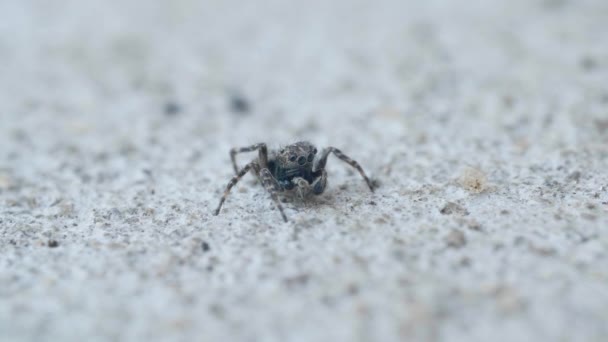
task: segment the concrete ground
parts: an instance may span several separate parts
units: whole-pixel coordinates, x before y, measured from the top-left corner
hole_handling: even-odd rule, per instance
[[[113,341],[117,340],[252,341],[607,341],[608,333],[608,2],[600,0],[431,1],[193,1],[7,1],[0,2],[0,341]],[[334,157],[329,162],[329,188],[323,196],[305,201],[291,199],[285,205],[290,222],[285,224],[265,192],[251,175],[234,189],[219,217],[211,215],[232,173],[228,149],[264,141],[275,147],[307,138],[319,146],[337,146],[360,163],[380,186],[372,195],[358,174]],[[240,156],[241,164],[254,156]]]

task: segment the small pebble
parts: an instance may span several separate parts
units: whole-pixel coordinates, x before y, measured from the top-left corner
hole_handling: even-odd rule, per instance
[[[580,179],[582,174],[581,173],[580,171],[576,171],[572,173],[567,177],[567,180],[575,182],[579,182]]]
[[[487,179],[486,175],[480,170],[474,168],[468,167],[464,169],[458,181],[462,188],[472,193],[480,193],[488,189]]]
[[[55,248],[59,246],[59,243],[55,240],[50,240],[47,242],[47,246],[51,248]]]
[[[466,239],[465,234],[458,230],[453,230],[446,236],[445,241],[447,245],[448,246],[454,248],[460,248],[466,245]]]

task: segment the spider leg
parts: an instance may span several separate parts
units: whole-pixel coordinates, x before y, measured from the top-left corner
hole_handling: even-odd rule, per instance
[[[257,144],[240,148],[232,148],[230,151],[230,155],[234,170],[237,175],[239,170],[236,160],[236,154],[246,152],[251,152],[259,149],[259,165],[264,168],[267,167],[268,161],[268,154],[267,145],[264,143],[259,143]]]
[[[314,180],[311,185],[312,190],[313,194],[318,195],[322,194],[324,192],[327,185],[327,173],[325,169],[324,169],[322,170],[321,171],[321,175]]]
[[[313,172],[317,172],[325,169],[328,157],[331,152],[337,157],[348,164],[354,168],[358,170],[358,171],[364,179],[371,191],[373,192],[374,190],[372,183],[366,175],[361,166],[354,160],[344,154],[338,149],[334,147],[328,147],[322,151],[319,158],[315,162],[313,166]]]
[[[240,179],[247,174],[250,170],[255,169],[259,166],[254,162],[250,162],[252,163],[247,164],[244,168],[237,172],[237,173],[230,181],[226,187],[223,195],[220,201],[218,206],[214,212],[214,215],[218,215],[223,205],[233,186],[237,184]]]
[[[284,212],[284,210],[278,198],[277,193],[282,190],[282,189],[276,180],[272,175],[268,168],[262,168],[259,173],[263,187],[267,190],[275,204],[279,210],[282,217],[285,222],[289,222]]]

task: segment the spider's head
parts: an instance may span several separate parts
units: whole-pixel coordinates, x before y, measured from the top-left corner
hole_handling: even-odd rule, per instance
[[[311,168],[318,149],[308,142],[297,142],[297,143],[281,148],[278,152],[277,159],[283,168],[292,169],[296,169]]]

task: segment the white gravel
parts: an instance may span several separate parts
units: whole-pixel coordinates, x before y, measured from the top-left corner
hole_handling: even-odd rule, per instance
[[[604,341],[608,340],[608,4],[605,0],[530,0],[469,2],[443,1],[235,1],[8,0],[0,2],[0,341],[110,341],[122,340],[245,341]],[[371,195],[358,175],[335,158],[329,160],[329,188],[321,198],[284,204],[291,222],[284,224],[269,198],[251,175],[235,188],[219,217],[211,215],[232,172],[228,149],[264,141],[275,147],[301,139],[338,147],[358,161],[381,186]]]

